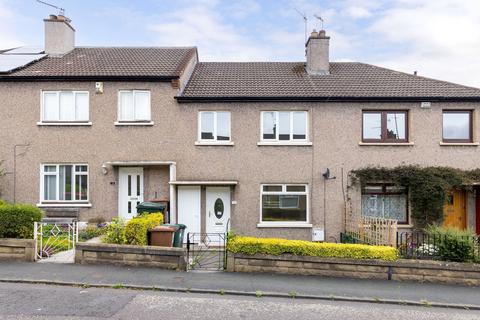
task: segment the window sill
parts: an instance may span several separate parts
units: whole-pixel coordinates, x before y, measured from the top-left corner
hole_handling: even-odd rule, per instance
[[[115,124],[113,125],[118,126],[153,126],[154,124],[154,122],[153,121],[145,122],[119,122],[117,121],[113,123]]]
[[[468,142],[462,143],[440,142],[439,145],[442,146],[473,146],[471,147],[479,146],[480,144],[479,142]]]
[[[298,223],[292,222],[293,223],[275,222],[262,222],[257,224],[258,229],[259,228],[312,228],[312,224],[299,222]]]
[[[414,142],[409,142],[391,143],[372,142],[358,142],[359,146],[414,146]]]
[[[35,205],[40,208],[57,207],[92,207],[92,204],[90,203],[50,203],[52,204],[46,203],[39,203]]]
[[[311,142],[273,142],[261,141],[256,144],[259,146],[311,146],[314,144]]]
[[[198,146],[234,146],[234,142],[232,141],[226,141],[222,142],[216,141],[208,142],[210,141],[195,141],[195,145]]]
[[[37,122],[37,126],[92,126],[92,122]]]

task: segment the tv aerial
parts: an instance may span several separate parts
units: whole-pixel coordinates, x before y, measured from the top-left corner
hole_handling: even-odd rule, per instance
[[[294,8],[295,12],[296,10],[298,14],[303,18],[304,22],[304,28],[305,30],[304,29],[305,43],[307,40],[307,27],[308,19],[305,13],[303,13],[296,8]]]
[[[320,30],[323,30],[324,28],[324,21],[322,17],[316,14],[314,14],[314,17],[319,20],[320,24]]]
[[[36,0],[37,2],[45,5],[48,6],[52,7],[58,10],[59,10],[58,16],[59,15],[65,16],[65,9],[44,1],[38,0]]]

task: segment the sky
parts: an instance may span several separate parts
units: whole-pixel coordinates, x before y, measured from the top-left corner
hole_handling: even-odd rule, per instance
[[[332,61],[358,61],[377,65],[409,73],[417,71],[419,75],[472,86],[480,87],[480,0],[242,0],[174,0],[46,0],[66,9],[66,13],[76,30],[76,46],[198,46],[200,61],[304,61],[304,20],[297,10],[307,15],[307,30],[320,29],[320,22],[313,15],[321,16],[324,20],[324,28],[330,36],[330,53]],[[41,45],[43,41],[43,18],[58,11],[32,0],[0,0],[0,49],[24,45]]]

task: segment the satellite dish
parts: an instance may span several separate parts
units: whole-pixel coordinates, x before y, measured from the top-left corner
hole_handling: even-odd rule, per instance
[[[328,167],[325,172],[322,174],[325,179],[328,180],[332,179],[336,179],[336,178],[334,175],[332,178],[330,170]]]

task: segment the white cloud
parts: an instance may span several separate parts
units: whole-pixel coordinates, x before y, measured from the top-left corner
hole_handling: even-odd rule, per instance
[[[355,19],[357,19],[366,18],[371,16],[371,12],[367,9],[363,7],[357,6],[349,6],[351,7],[347,7],[346,11],[347,15]]]
[[[16,37],[15,20],[15,15],[7,6],[6,1],[0,0],[0,49],[4,49],[17,47],[25,44]]]
[[[281,43],[289,45],[294,42],[293,37],[298,36],[285,31],[269,29],[267,25],[255,34],[249,34],[248,31],[229,22],[217,9],[214,3],[205,3],[187,7],[163,15],[161,23],[152,24],[149,29],[155,33],[157,44],[168,46],[189,46],[196,45],[199,49],[199,53],[201,61],[248,61],[269,60],[273,57],[288,56],[291,51],[291,47],[285,46],[282,50]],[[275,43],[281,48],[271,47]],[[265,37],[263,44],[258,41]]]
[[[464,0],[460,2],[443,0],[418,2],[410,0],[398,0],[394,7],[384,12],[381,17],[374,22],[369,31],[382,41],[393,46],[388,57],[382,59],[379,63],[402,70],[410,72],[417,70],[423,75],[476,86],[480,86],[480,60],[478,56],[480,49],[480,21],[478,13],[480,9],[480,1],[472,0]]]

